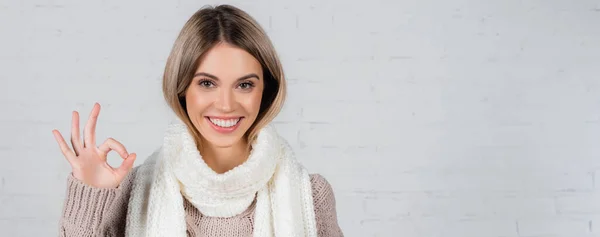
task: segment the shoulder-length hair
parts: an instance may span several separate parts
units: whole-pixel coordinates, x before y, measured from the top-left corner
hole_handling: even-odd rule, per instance
[[[255,139],[260,129],[270,123],[281,110],[286,94],[286,85],[282,65],[272,43],[262,27],[249,14],[238,8],[227,4],[214,7],[210,6],[205,6],[195,12],[185,24],[177,37],[167,61],[163,77],[163,95],[168,105],[183,122],[187,125],[189,130],[193,135],[199,148],[200,147],[201,135],[192,123],[186,110],[185,93],[191,83],[193,76],[206,52],[217,44],[224,42],[243,49],[257,59],[262,66],[264,82],[264,89],[260,109],[256,120],[246,133],[245,138],[250,146]]]

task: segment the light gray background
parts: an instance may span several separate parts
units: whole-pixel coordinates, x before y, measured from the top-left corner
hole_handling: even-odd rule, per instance
[[[282,58],[289,82],[289,97],[276,125],[296,150],[298,156],[311,172],[323,174],[335,188],[340,225],[347,236],[458,237],[578,237],[600,236],[600,33],[600,2],[580,0],[412,1],[224,1],[16,1],[0,0],[0,135],[0,236],[56,236],[70,166],[62,156],[51,133],[55,127],[68,137],[72,110],[79,110],[84,121],[96,100],[103,106],[98,126],[98,142],[111,136],[123,142],[131,152],[138,152],[137,166],[161,143],[163,131],[171,117],[162,99],[160,84],[166,58],[178,32],[188,18],[204,4],[233,3],[249,12],[266,28]],[[110,161],[115,165],[120,158],[112,154]]]

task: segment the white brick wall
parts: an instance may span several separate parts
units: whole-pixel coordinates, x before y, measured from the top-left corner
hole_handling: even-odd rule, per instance
[[[237,1],[223,2],[237,4],[257,18],[268,31],[282,58],[289,82],[289,100],[276,122],[279,129],[295,148],[303,163],[313,172],[322,174],[333,184],[338,202],[339,223],[347,236],[456,237],[600,237],[600,51],[600,2],[592,0],[568,1],[465,1],[316,1]],[[191,14],[204,4],[214,4],[218,1],[16,1],[0,0],[0,104],[2,111],[0,118],[0,236],[51,236],[57,233],[69,166],[59,152],[51,133],[55,127],[68,134],[71,110],[78,109],[85,119],[95,100],[103,105],[98,128],[99,140],[114,136],[140,155],[139,164],[159,145],[169,116],[161,96],[160,79],[167,55],[179,29]],[[113,155],[109,160],[115,165],[120,158]]]

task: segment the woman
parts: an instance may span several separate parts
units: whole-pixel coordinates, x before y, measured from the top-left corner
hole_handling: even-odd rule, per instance
[[[129,153],[123,145],[113,138],[96,147],[95,128],[101,105],[95,104],[84,130],[83,142],[79,136],[79,115],[75,110],[72,116],[71,149],[57,130],[53,132],[62,152],[72,167],[60,230],[63,236],[343,236],[338,224],[334,197],[331,186],[321,175],[308,173],[295,159],[289,146],[269,124],[281,109],[285,97],[286,89],[282,67],[273,46],[263,30],[248,14],[232,6],[223,5],[199,9],[186,23],[176,41],[167,62],[163,80],[164,97],[178,119],[166,131],[163,144],[140,166],[133,168],[136,153]],[[119,168],[110,167],[106,161],[107,153],[112,150],[117,151],[124,160]]]

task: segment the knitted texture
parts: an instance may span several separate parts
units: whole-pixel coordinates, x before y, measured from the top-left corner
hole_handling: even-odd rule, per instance
[[[109,236],[118,237],[125,236],[125,223],[128,207],[128,202],[132,188],[132,181],[138,174],[142,166],[138,166],[131,171],[118,188],[110,189],[101,189],[86,185],[71,175],[67,178],[67,187],[60,227],[59,237],[104,237]],[[233,217],[225,218],[205,216],[188,201],[184,199],[184,205],[187,233],[189,237],[210,236],[247,237],[253,236],[253,227],[256,199],[247,210]],[[324,177],[318,174],[311,174],[310,178],[315,211],[315,217],[317,225],[317,232],[319,237],[340,237],[344,236],[338,224],[335,198],[332,187]]]
[[[316,237],[317,233],[309,174],[303,166],[297,162],[289,144],[279,136],[272,126],[266,126],[259,131],[256,141],[252,145],[252,149],[247,160],[242,164],[222,174],[216,173],[204,162],[186,125],[177,118],[167,129],[161,149],[148,159],[145,166],[135,180],[129,204],[129,210],[126,222],[126,236],[186,236],[186,225],[184,205],[184,199],[191,203],[206,216],[219,217],[230,217],[240,214],[249,207],[256,197],[254,236],[268,237],[281,236]]]

